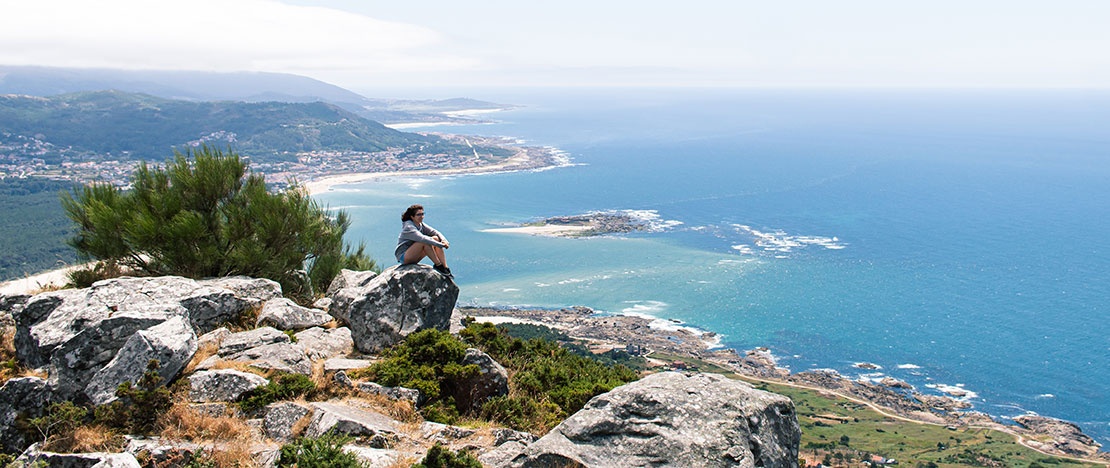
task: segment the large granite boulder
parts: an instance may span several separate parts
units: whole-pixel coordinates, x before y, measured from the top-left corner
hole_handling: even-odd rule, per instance
[[[378,274],[373,271],[358,271],[346,269],[342,269],[338,275],[333,280],[325,294],[328,297],[334,296],[340,289],[351,287],[364,287]]]
[[[482,460],[493,466],[599,466],[797,467],[800,433],[792,402],[787,397],[757,390],[744,383],[713,374],[688,374],[665,372],[652,375],[591,399],[583,409],[562,422],[546,435],[514,456],[507,456],[503,449],[495,450]],[[506,443],[502,448],[523,447],[515,443]]]
[[[447,330],[452,311],[457,300],[459,289],[455,283],[426,265],[415,264],[391,267],[368,281],[364,285],[341,288],[334,292],[329,310],[330,314],[348,324],[357,349],[365,353],[376,353],[387,347],[397,343],[413,332],[430,328]]]
[[[266,301],[256,322],[256,326],[271,326],[281,330],[289,330],[296,331],[321,326],[333,320],[331,316],[323,310],[304,307],[299,305],[287,298],[279,298]]]
[[[174,314],[185,314],[198,335],[214,329],[218,324],[235,320],[248,308],[261,302],[252,296],[239,296],[234,291],[214,286],[217,282],[204,283],[181,277],[168,276],[144,278],[117,278],[96,282],[91,288],[54,291],[33,296],[14,316],[17,325],[16,346],[17,357],[28,366],[39,367],[48,364],[55,349],[87,329],[100,327],[107,320],[124,315],[139,317],[152,311],[163,311]],[[118,337],[122,333],[110,332]]]
[[[164,304],[145,304],[120,311],[87,326],[77,334],[70,336],[52,351],[50,358],[49,382],[56,393],[65,399],[87,400],[86,388],[97,374],[109,363],[116,359],[118,353],[136,333],[158,326],[175,319],[182,324],[186,323],[185,311],[180,305]],[[185,358],[186,362],[195,350],[195,335],[186,324],[187,334],[169,339],[192,340],[192,349]],[[66,331],[76,328],[76,324],[53,327],[39,328],[39,332]],[[178,343],[169,346],[187,351],[189,343]],[[51,338],[61,335],[44,333],[40,337]],[[148,362],[144,361],[136,364],[144,370]],[[168,383],[176,374],[165,376]],[[115,390],[109,390],[110,395]]]
[[[198,349],[198,341],[195,333],[184,317],[175,317],[160,324],[133,334],[110,362],[96,373],[84,390],[85,395],[95,404],[100,405],[116,400],[115,392],[119,385],[126,381],[137,383],[146,371],[149,362],[156,359],[159,363],[158,372],[164,382],[173,381],[186,366]]]
[[[454,390],[454,395],[459,411],[464,413],[476,408],[492,397],[508,395],[509,390],[507,370],[487,354],[475,348],[468,348],[462,363],[464,365],[476,365],[480,371],[478,375],[459,384]]]
[[[47,405],[54,400],[45,380],[38,377],[23,377],[8,380],[0,389],[0,452],[14,453],[22,451],[33,442],[18,426],[17,421],[21,416],[28,418],[40,417]]]

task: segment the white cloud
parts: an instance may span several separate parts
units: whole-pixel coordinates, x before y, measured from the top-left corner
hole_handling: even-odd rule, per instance
[[[381,73],[463,69],[475,66],[475,60],[428,52],[443,42],[441,36],[431,29],[409,24],[385,21],[335,9],[289,5],[269,0],[197,0],[182,2],[139,0],[86,1],[82,0],[0,0],[0,64],[149,69],[235,70],[293,72],[306,70]]]

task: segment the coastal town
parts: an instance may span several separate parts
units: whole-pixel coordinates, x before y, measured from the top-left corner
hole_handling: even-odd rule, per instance
[[[341,151],[316,151],[297,153],[295,161],[277,162],[251,162],[251,170],[265,176],[267,182],[279,188],[294,180],[302,184],[332,176],[348,174],[374,174],[428,171],[472,172],[493,170],[498,167],[502,170],[525,170],[557,165],[564,156],[554,148],[528,147],[511,138],[499,137],[465,136],[439,133],[428,133],[453,143],[469,146],[474,151],[456,154],[440,153],[411,153],[398,148],[375,152]],[[93,154],[55,146],[39,138],[0,133],[0,179],[34,177],[83,183],[98,182],[123,187],[129,185],[129,178],[140,162],[128,154]],[[492,147],[508,150],[513,156],[500,157],[474,149]],[[202,142],[189,142],[191,147],[199,146]],[[250,161],[250,154],[240,155]],[[166,160],[173,154],[167,153]]]

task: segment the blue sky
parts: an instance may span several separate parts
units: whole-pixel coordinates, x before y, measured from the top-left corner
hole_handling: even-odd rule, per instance
[[[383,87],[557,86],[904,87],[1027,87],[1106,88],[1110,81],[1110,2],[1099,0],[1047,2],[989,0],[909,2],[871,0],[758,2],[743,0],[640,1],[566,0],[556,2],[484,1],[273,0],[0,0],[0,64],[114,68],[284,72],[305,75],[356,90]]]

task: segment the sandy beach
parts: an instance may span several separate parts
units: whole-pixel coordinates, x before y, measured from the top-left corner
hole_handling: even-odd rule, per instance
[[[531,170],[559,166],[555,151],[547,148],[521,147],[516,154],[500,162],[494,164],[465,168],[441,169],[341,174],[327,176],[306,182],[304,186],[310,194],[317,194],[330,191],[334,186],[400,177],[449,176],[453,175],[476,174]]]

